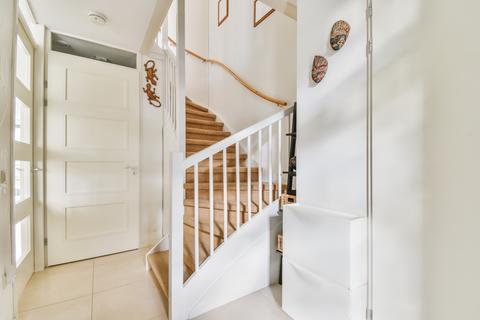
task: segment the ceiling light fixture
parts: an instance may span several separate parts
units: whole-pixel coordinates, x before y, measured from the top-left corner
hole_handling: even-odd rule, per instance
[[[69,45],[66,41],[60,40],[55,40],[54,43],[56,46],[63,48],[68,48],[69,46]]]
[[[108,58],[106,58],[101,56],[97,56],[95,55],[93,59],[98,60],[96,61],[109,62]]]
[[[93,23],[101,26],[105,25],[107,19],[106,18],[104,15],[98,12],[90,12],[88,15],[88,19]]]

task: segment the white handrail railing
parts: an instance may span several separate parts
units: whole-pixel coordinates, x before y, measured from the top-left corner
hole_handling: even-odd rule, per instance
[[[210,242],[208,255],[213,256],[216,251],[214,232],[215,227],[214,210],[218,210],[214,204],[214,195],[223,196],[223,245],[227,245],[229,239],[228,228],[231,221],[231,226],[236,226],[235,233],[240,231],[242,226],[249,222],[252,218],[252,203],[257,206],[255,212],[260,215],[265,204],[269,205],[273,203],[273,174],[274,150],[278,145],[278,163],[278,197],[281,196],[282,188],[281,169],[282,157],[282,142],[286,141],[282,132],[282,120],[287,117],[290,124],[290,116],[294,111],[294,107],[290,107],[203,150],[185,159],[182,158],[182,153],[172,153],[172,213],[170,239],[171,243],[176,250],[183,252],[183,237],[184,193],[193,192],[194,199],[193,224],[195,237],[194,241],[193,264],[195,269],[191,277],[196,276],[202,269],[203,264],[209,259],[200,262],[199,197],[201,189],[204,195],[208,194],[210,207],[209,214],[209,228],[201,232],[210,232],[209,238]],[[170,286],[176,290],[180,290],[189,284],[184,283],[183,273],[178,271],[183,270],[184,258],[183,254],[171,255],[170,263]],[[252,184],[252,137],[258,134],[258,145],[256,150],[258,169],[258,191]],[[240,143],[246,138],[246,148],[247,186],[240,182]],[[218,167],[222,169],[223,183],[214,182],[214,157],[219,153],[223,158]],[[185,170],[193,167],[193,190],[185,191],[182,183]],[[199,183],[199,163],[208,158],[208,183]],[[268,141],[263,142],[268,145],[268,161],[262,162],[262,131],[268,128]],[[232,153],[235,158],[235,164],[231,166],[236,170],[235,174],[227,173],[227,149],[235,145],[235,152],[229,151],[228,163],[233,164]],[[262,177],[262,169],[264,165],[268,166],[268,196],[264,196],[265,188]],[[240,210],[241,204],[240,200],[241,190],[248,191],[248,208]],[[272,139],[273,125],[278,125],[278,144]],[[240,219],[240,211],[244,212],[248,209],[248,220]],[[229,213],[236,212],[236,219],[229,219]],[[229,186],[236,186],[236,192],[229,192]],[[235,183],[226,181],[230,177],[235,178]],[[230,207],[236,203],[236,210]],[[251,200],[255,194],[257,200]],[[173,179],[178,179],[174,184]]]
[[[195,164],[209,157],[210,156],[222,151],[228,147],[236,144],[236,143],[273,124],[293,113],[294,107],[292,106],[268,118],[261,121],[254,125],[226,138],[211,146],[198,152],[195,154],[185,159],[183,163],[183,168],[186,169],[191,167]]]

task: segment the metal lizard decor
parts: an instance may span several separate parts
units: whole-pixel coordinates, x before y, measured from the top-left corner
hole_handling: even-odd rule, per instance
[[[158,78],[156,75],[155,63],[153,60],[149,60],[144,65],[146,73],[147,73],[146,80],[147,81],[146,88],[147,89],[143,88],[143,90],[147,95],[150,104],[157,108],[161,107],[161,105],[160,100],[159,102],[160,97],[156,95],[155,91],[156,89],[151,87],[153,86],[151,85],[156,86]],[[151,66],[149,67],[149,63],[151,63]]]

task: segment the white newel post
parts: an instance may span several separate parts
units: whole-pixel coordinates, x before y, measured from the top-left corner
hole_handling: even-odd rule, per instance
[[[173,152],[171,155],[171,178],[172,186],[171,195],[172,210],[170,230],[170,241],[169,262],[170,260],[169,277],[170,281],[169,286],[169,320],[183,320],[183,215],[184,211],[183,202],[183,175],[184,177],[183,160],[184,156],[182,152]]]

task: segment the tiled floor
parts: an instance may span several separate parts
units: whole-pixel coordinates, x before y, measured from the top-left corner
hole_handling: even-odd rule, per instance
[[[24,291],[19,301],[19,320],[109,320],[167,320],[167,301],[153,276],[153,271],[145,271],[145,255],[149,248],[143,248],[138,250],[52,267],[34,274]],[[277,285],[256,292],[195,318],[199,320],[235,320],[246,319],[250,320],[291,319],[281,309],[281,287]]]

